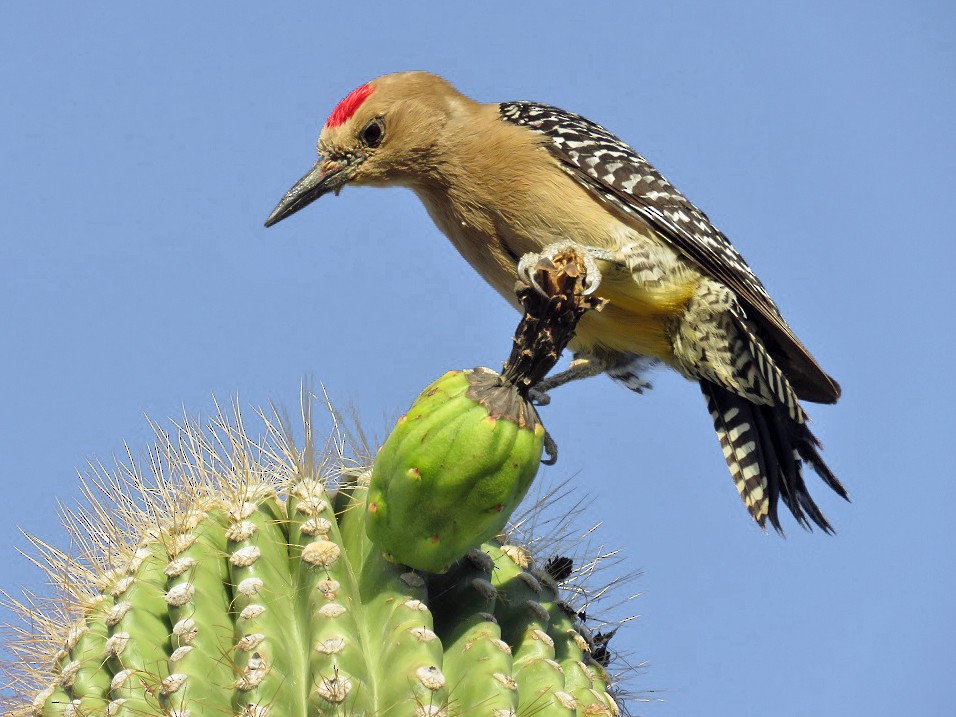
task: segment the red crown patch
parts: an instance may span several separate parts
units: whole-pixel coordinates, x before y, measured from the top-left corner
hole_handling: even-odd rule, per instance
[[[332,128],[342,125],[349,119],[374,90],[374,86],[368,83],[357,88],[347,95],[335,108],[327,120],[325,126]]]

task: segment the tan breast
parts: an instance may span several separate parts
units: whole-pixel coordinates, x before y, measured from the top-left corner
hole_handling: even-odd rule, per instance
[[[485,136],[469,135],[455,153],[456,161],[447,164],[428,183],[412,186],[425,205],[432,219],[468,262],[512,305],[519,308],[514,292],[517,261],[527,252],[539,252],[552,243],[572,241],[583,246],[615,250],[622,242],[649,241],[661,247],[651,230],[626,224],[563,171],[535,135],[522,128],[498,121],[489,125],[496,129]],[[667,360],[671,352],[668,333],[671,317],[681,311],[694,290],[683,275],[673,286],[668,281],[653,287],[639,285],[630,274],[618,267],[605,266],[602,285],[597,293],[611,302],[601,313],[585,317],[579,327],[575,345],[580,349],[599,347],[610,352],[637,353]]]

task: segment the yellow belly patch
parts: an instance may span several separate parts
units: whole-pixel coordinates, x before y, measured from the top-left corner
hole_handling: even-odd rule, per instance
[[[653,357],[668,362],[672,355],[672,347],[669,333],[675,319],[679,317],[694,294],[697,282],[693,280],[649,289],[631,281],[609,281],[600,285],[596,294],[609,302],[600,312],[590,312],[579,322],[573,346],[578,349],[601,348],[615,352],[632,353]]]

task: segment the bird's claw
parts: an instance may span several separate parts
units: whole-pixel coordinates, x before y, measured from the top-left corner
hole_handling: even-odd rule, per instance
[[[554,265],[554,259],[563,252],[574,251],[583,258],[585,273],[582,283],[582,296],[588,296],[594,293],[601,283],[601,273],[595,260],[595,253],[601,254],[602,250],[594,250],[572,243],[556,243],[548,246],[539,253],[528,253],[522,256],[518,263],[517,272],[518,278],[539,293],[548,296],[537,280],[538,269],[541,264],[546,262],[545,266],[549,268]]]
[[[582,295],[589,296],[595,292],[601,283],[602,275],[593,256],[588,250],[583,253],[586,272],[582,285]]]
[[[537,254],[529,252],[523,255],[520,259],[517,268],[517,274],[519,281],[523,282],[532,288],[541,295],[548,296],[537,280],[537,269],[539,264],[542,260],[543,254]]]

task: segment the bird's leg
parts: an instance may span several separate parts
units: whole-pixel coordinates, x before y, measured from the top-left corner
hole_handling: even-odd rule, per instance
[[[594,356],[582,356],[574,358],[568,369],[543,380],[530,390],[529,395],[537,405],[547,405],[550,401],[549,391],[572,381],[592,377],[605,372],[609,364],[604,360]]]
[[[583,295],[592,295],[601,282],[601,273],[596,264],[596,260],[605,261],[613,261],[613,253],[608,250],[582,246],[571,242],[559,242],[547,246],[539,253],[528,253],[521,257],[517,269],[518,279],[533,287],[540,293],[545,293],[538,284],[535,277],[539,262],[544,259],[552,260],[561,253],[569,251],[577,251],[583,258],[586,272]]]

